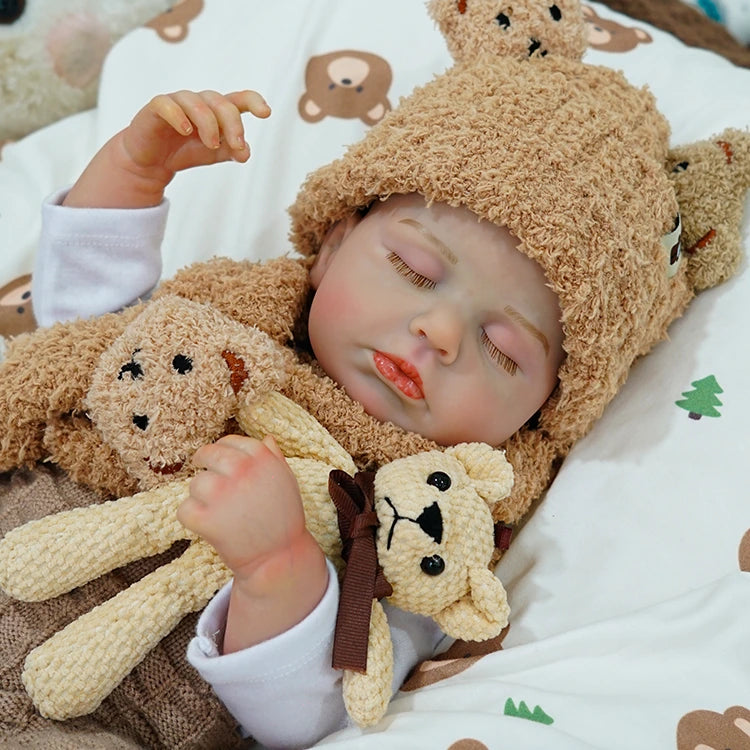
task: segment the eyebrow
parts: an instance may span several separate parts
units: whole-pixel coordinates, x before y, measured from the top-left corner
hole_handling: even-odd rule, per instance
[[[416,220],[411,218],[400,219],[398,223],[404,224],[412,227],[419,231],[441,254],[449,262],[453,265],[458,264],[458,259],[450,248],[438,238],[429,231],[426,227]]]
[[[520,312],[510,305],[504,307],[504,312],[512,319],[534,336],[542,345],[545,351],[545,355],[549,355],[550,348],[549,343],[545,335],[524,316]]]

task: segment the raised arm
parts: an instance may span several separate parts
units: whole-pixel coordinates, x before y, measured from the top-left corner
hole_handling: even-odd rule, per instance
[[[250,156],[250,149],[245,139],[241,113],[248,112],[259,118],[269,117],[271,110],[261,95],[248,89],[223,95],[214,91],[193,92],[184,90],[168,94],[157,95],[137,113],[129,125],[111,138],[96,154],[65,198],[63,205],[86,208],[145,208],[158,205],[163,197],[164,190],[177,172],[188,168],[233,160],[244,163]]]

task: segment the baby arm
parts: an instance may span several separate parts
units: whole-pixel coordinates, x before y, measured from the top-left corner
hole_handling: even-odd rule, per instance
[[[189,497],[178,509],[179,521],[213,545],[234,576],[229,603],[222,652],[226,654],[248,648],[290,629],[305,618],[318,604],[326,591],[329,576],[324,554],[306,527],[302,503],[296,480],[274,440],[268,437],[261,441],[242,436],[231,435],[198,450],[192,459],[194,463],[205,470],[191,480]]]
[[[162,272],[160,251],[167,218],[167,201],[163,201],[164,189],[178,170],[230,160],[245,162],[249,157],[241,115],[244,111],[265,119],[271,111],[260,95],[250,90],[223,95],[209,91],[198,93],[183,91],[156,97],[137,113],[132,122],[102,147],[70,190],[57,192],[42,205],[42,229],[32,277],[35,316],[40,326],[81,317],[90,317],[117,310],[147,296],[158,282]]]
[[[270,116],[270,109],[260,93],[247,90],[222,95],[214,91],[193,92],[184,90],[175,93],[158,95],[137,113],[129,125],[110,139],[97,153],[64,199],[63,205],[88,208],[145,208],[158,205],[163,198],[164,190],[177,172],[188,168],[232,160],[245,163],[250,157],[250,149],[245,140],[241,113],[248,112],[261,119]]]

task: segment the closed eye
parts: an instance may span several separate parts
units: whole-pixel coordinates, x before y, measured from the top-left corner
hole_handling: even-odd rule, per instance
[[[483,329],[481,335],[482,344],[486,349],[491,359],[504,369],[511,375],[515,375],[518,369],[518,364],[499,349]]]
[[[387,259],[400,275],[409,281],[413,285],[421,288],[432,289],[436,288],[436,282],[419,273],[412,268],[398,255],[392,251],[388,253]]]

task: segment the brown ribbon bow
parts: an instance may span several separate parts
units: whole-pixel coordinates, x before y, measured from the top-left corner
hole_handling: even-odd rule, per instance
[[[328,490],[337,510],[339,530],[343,546],[342,556],[347,564],[342,581],[334,638],[332,666],[337,669],[346,669],[364,673],[367,667],[367,655],[372,604],[372,600],[390,596],[392,588],[385,578],[382,569],[378,564],[376,544],[376,532],[379,522],[374,509],[374,472],[359,472],[353,477],[341,470],[332,470],[329,475]]]

